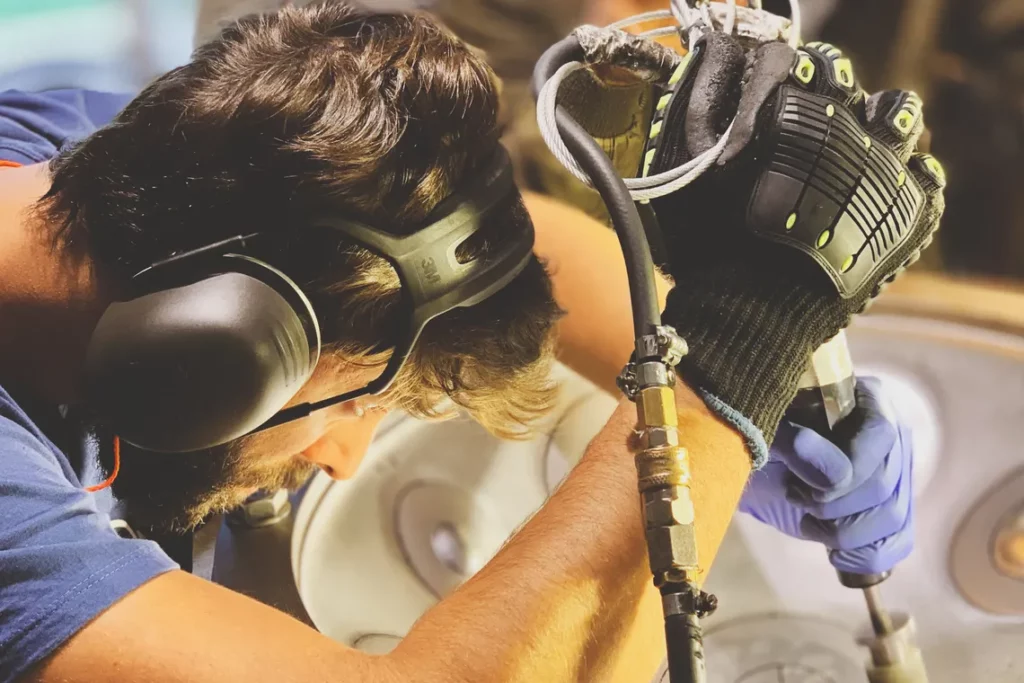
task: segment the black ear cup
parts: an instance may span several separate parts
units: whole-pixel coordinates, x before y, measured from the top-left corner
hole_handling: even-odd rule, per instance
[[[137,274],[132,281],[134,298],[109,305],[93,334],[86,357],[87,403],[121,439],[142,449],[159,452],[191,452],[223,444],[261,428],[267,429],[360,396],[385,391],[397,374],[425,324],[453,308],[475,305],[506,286],[533,260],[534,230],[528,219],[484,257],[463,263],[456,256],[458,247],[484,227],[486,214],[517,198],[509,156],[499,144],[489,164],[473,177],[467,188],[443,201],[423,226],[411,234],[397,234],[349,219],[336,207],[313,218],[311,229],[331,229],[387,260],[398,273],[410,315],[408,336],[395,344],[391,358],[379,377],[361,388],[316,401],[297,404],[282,410],[310,377],[320,356],[321,342],[316,316],[303,291],[282,272],[245,254],[260,246],[261,233],[243,234],[168,257]]]
[[[91,338],[86,366],[89,403],[121,439],[140,448],[160,452],[188,452],[223,444],[254,430],[280,410],[311,376],[319,356],[319,333],[311,306],[297,286],[281,273],[247,257],[224,256],[232,261],[221,270],[232,270],[175,287],[165,288],[108,306]]]

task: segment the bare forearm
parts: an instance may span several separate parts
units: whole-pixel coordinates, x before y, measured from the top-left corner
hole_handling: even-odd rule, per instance
[[[661,616],[656,593],[651,589],[632,459],[623,447],[635,423],[634,406],[623,404],[562,487],[481,573],[426,615],[396,651],[400,662],[430,663],[439,679],[513,681],[647,681],[663,656]],[[688,389],[679,388],[680,420],[685,442],[692,455],[702,566],[708,567],[715,556],[749,473],[748,457],[740,438],[716,419]],[[438,641],[459,642],[458,647],[437,658]]]
[[[477,576],[429,612],[402,643],[400,655],[421,662],[444,636],[458,648],[431,663],[446,670],[433,672],[441,679],[465,681],[607,681],[608,662],[614,661],[630,612],[634,610],[647,578],[641,529],[637,515],[637,501],[628,482],[635,477],[625,444],[634,423],[629,409],[618,412],[602,434],[611,438],[598,448],[592,447],[554,496]],[[613,453],[607,443],[621,444]]]

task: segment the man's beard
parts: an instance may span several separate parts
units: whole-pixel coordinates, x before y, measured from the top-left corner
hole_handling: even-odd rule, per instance
[[[112,486],[113,493],[125,507],[124,516],[133,528],[143,533],[166,532],[178,533],[192,530],[212,514],[228,511],[238,506],[255,490],[297,489],[307,480],[315,468],[314,464],[295,458],[262,458],[253,453],[246,454],[245,439],[232,444],[186,454],[165,454],[142,451],[122,442],[120,471]],[[113,452],[108,448],[100,448],[100,463],[109,473],[113,468]]]

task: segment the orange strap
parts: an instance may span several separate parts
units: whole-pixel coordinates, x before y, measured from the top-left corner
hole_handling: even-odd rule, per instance
[[[0,159],[0,168],[6,167],[17,168],[21,167],[21,164],[12,161],[4,160]]]
[[[113,440],[114,466],[111,474],[103,483],[93,486],[88,487],[84,490],[91,493],[97,492],[110,487],[118,476],[120,465],[120,445],[119,438],[115,436]]]

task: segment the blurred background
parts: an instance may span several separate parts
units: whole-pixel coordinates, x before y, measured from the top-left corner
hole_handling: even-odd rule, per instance
[[[76,87],[119,92],[135,92],[156,76],[187,60],[192,46],[197,0],[0,0],[0,43],[5,47],[0,53],[0,89],[37,90]]]

